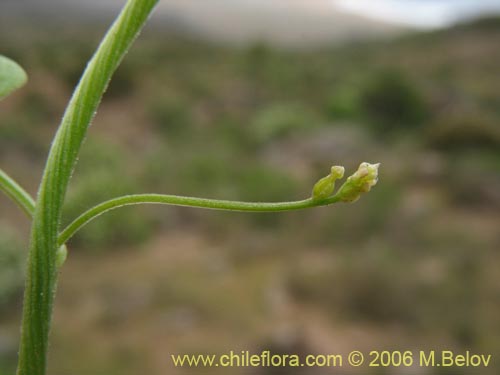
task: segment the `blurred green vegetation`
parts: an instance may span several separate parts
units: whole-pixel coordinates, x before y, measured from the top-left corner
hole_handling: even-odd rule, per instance
[[[14,300],[18,299],[21,294],[24,281],[24,264],[26,255],[26,251],[24,251],[21,242],[13,230],[7,226],[1,226],[0,231],[0,313],[9,306],[8,305]]]
[[[421,125],[425,119],[427,110],[422,95],[417,88],[416,83],[410,82],[403,73],[391,71],[385,71],[377,74],[364,90],[361,99],[361,109],[365,113],[367,120],[380,128],[378,132],[383,132],[391,130],[403,130],[408,127]]]
[[[382,162],[380,184],[358,203],[276,215],[209,212],[173,207],[131,207],[99,218],[71,240],[68,271],[63,271],[51,363],[53,374],[90,374],[106,368],[106,374],[164,373],[168,352],[233,349],[236,342],[246,350],[282,341],[274,328],[283,326],[295,336],[292,347],[330,354],[328,343],[340,343],[364,326],[374,349],[386,348],[387,344],[425,348],[444,347],[488,353],[500,350],[499,248],[500,206],[500,74],[500,19],[490,19],[438,32],[411,35],[396,40],[356,44],[314,51],[282,51],[260,44],[248,48],[234,49],[206,44],[175,35],[145,33],[117,73],[85,143],[69,192],[63,223],[100,201],[126,193],[158,192],[230,199],[271,201],[301,199],[309,195],[313,183],[328,172],[330,164],[346,165],[348,174],[362,161]],[[31,80],[26,88],[2,103],[0,115],[0,160],[5,171],[22,170],[32,192],[44,158],[69,95],[100,35],[98,31],[78,30],[67,35],[38,33],[28,26],[19,25],[20,38],[12,38],[13,32],[0,32],[2,52],[18,60],[28,71]],[[0,233],[0,315],[9,313],[9,303],[19,302],[24,254],[9,230],[3,227]],[[0,373],[12,368],[13,358],[0,350]],[[2,209],[1,218],[19,222],[11,207]],[[497,374],[500,368],[497,362],[480,374]]]

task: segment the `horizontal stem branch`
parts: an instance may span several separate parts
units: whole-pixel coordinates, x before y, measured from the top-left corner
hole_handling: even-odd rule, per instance
[[[19,184],[10,177],[2,170],[0,168],[0,190],[2,191],[19,206],[28,217],[32,218],[35,208],[35,203],[30,194],[25,191]]]
[[[108,211],[125,206],[141,204],[161,204],[203,208],[208,209],[234,211],[255,212],[271,212],[288,211],[308,208],[327,205],[338,202],[340,200],[335,196],[322,200],[315,200],[311,198],[297,201],[285,202],[248,202],[221,200],[171,195],[153,194],[139,194],[119,197],[104,202],[88,210],[78,217],[61,232],[58,239],[58,244],[63,244],[67,241],[79,230],[85,225],[97,217]]]

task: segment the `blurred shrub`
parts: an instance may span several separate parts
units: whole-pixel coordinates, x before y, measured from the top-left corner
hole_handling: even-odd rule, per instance
[[[54,41],[53,43],[41,43],[36,46],[36,55],[40,66],[57,76],[62,78],[65,84],[70,88],[76,86],[85,67],[85,63],[92,55],[94,46],[90,43],[74,38],[68,39],[62,38]]]
[[[339,119],[343,119],[350,118],[354,117],[359,114],[359,94],[354,88],[344,87],[336,90],[328,99],[326,105],[326,111],[329,117],[334,120]]]
[[[32,131],[31,133],[27,126],[28,122],[24,115],[19,116],[13,115],[11,116],[4,116],[2,120],[2,126],[0,126],[0,155],[10,147],[22,149],[35,156],[41,157],[41,149],[39,140],[36,137]]]
[[[139,184],[130,169],[132,165],[128,156],[122,149],[108,144],[104,144],[94,140],[87,143],[82,151],[81,159],[68,193],[68,197],[63,217],[72,219],[94,205],[111,198],[122,195],[140,192]],[[138,215],[137,206],[130,209],[122,209],[118,212],[105,214],[79,232],[72,241],[86,246],[100,248],[110,245],[125,244],[137,244],[147,239],[151,232],[151,221],[146,215]]]
[[[65,35],[59,39],[55,39],[53,43],[41,43],[36,46],[36,55],[39,60],[39,65],[54,75],[61,78],[68,88],[72,88],[76,86],[86,66],[86,62],[91,58],[95,46],[87,40],[78,38],[74,35]],[[113,79],[106,92],[106,97],[111,98],[117,98],[128,94],[134,90],[134,78],[135,74],[131,68],[130,62],[125,61],[115,73]]]
[[[224,194],[225,198],[231,198],[245,200],[274,200],[279,201],[291,196],[297,191],[297,183],[285,173],[263,165],[245,163],[244,165],[234,163],[233,159],[221,156],[217,157],[208,153],[204,155],[194,155],[179,168],[172,172],[177,173],[175,178],[178,189],[187,194],[198,194],[218,196]]]
[[[411,293],[416,290],[416,285],[407,267],[395,249],[379,248],[371,252],[358,248],[351,248],[356,255],[347,255],[340,260],[341,264],[322,265],[322,269],[313,271],[299,265],[290,276],[289,287],[292,294],[296,298],[302,301],[321,305],[328,310],[342,313],[346,317],[353,320],[362,320],[381,323],[392,322],[404,322],[410,325],[414,324],[417,315],[414,304],[415,296]]]
[[[230,153],[235,157],[249,154],[254,155],[258,146],[253,138],[252,130],[247,126],[242,125],[240,121],[229,117],[227,118],[222,118],[212,127],[206,130],[202,135],[206,140],[210,139],[210,143],[219,145],[220,148],[225,150]]]
[[[256,44],[243,51],[242,56],[242,66],[243,70],[257,87],[260,92],[288,94],[300,92],[303,88],[304,68],[297,59],[292,58],[288,53],[276,50],[265,44]]]
[[[178,98],[162,98],[155,101],[149,106],[149,114],[159,133],[167,137],[176,138],[183,134],[185,134],[192,122],[189,104]]]
[[[106,92],[106,98],[119,99],[129,96],[134,92],[136,87],[136,83],[135,79],[140,72],[136,70],[128,63],[124,62],[116,71],[113,76],[113,78]],[[79,73],[82,74],[83,70]]]
[[[151,219],[148,218],[145,210],[137,207],[127,207],[119,210],[107,213],[88,225],[71,240],[74,244],[99,251],[104,249],[112,251],[115,246],[132,246],[140,244],[144,242],[151,236],[153,229],[151,225]]]
[[[496,148],[500,147],[500,126],[498,126],[498,122],[482,113],[457,113],[453,114],[449,114],[438,117],[428,128],[427,133],[427,139],[431,146],[441,149],[450,150],[456,150],[473,147],[488,148]]]
[[[23,115],[30,119],[30,126],[34,121],[38,124],[42,123],[43,124],[49,122],[58,120],[57,118],[59,115],[57,111],[59,107],[39,89],[35,88],[31,88],[30,90],[26,90],[21,106]]]
[[[43,109],[40,107],[36,108],[28,106],[21,107],[25,109],[15,113],[14,112],[3,114],[2,123],[0,127],[0,153],[11,148],[20,150],[24,153],[38,160],[42,160],[48,149],[47,126],[40,125],[47,125],[49,118],[44,116],[52,116],[45,112],[48,108]],[[33,97],[26,100],[29,102],[38,100]],[[35,105],[45,106],[41,102]]]
[[[362,233],[364,238],[368,238],[389,231],[388,235],[393,236],[393,226],[392,221],[400,204],[402,196],[404,193],[400,186],[395,182],[385,178],[383,184],[378,184],[376,188],[376,194],[363,196],[363,205],[339,206],[310,230],[315,234],[315,241],[319,243],[329,245],[336,244],[343,246],[348,243],[359,240],[359,234]]]
[[[273,56],[274,51],[270,49],[268,45],[262,43],[258,43],[251,46],[244,50],[241,57],[242,59],[241,64],[243,65],[244,71],[254,78],[262,78],[264,72],[263,67],[267,68],[267,65],[271,63]]]
[[[349,290],[341,294],[339,304],[347,315],[352,318],[378,322],[403,322],[408,325],[413,325],[419,317],[414,305],[416,303],[414,294],[417,286],[408,274],[408,270],[397,257],[393,261],[381,256],[370,261],[351,263],[343,271],[343,284],[349,286]]]
[[[394,130],[401,127],[413,127],[420,124],[426,117],[427,113],[427,109],[422,96],[415,84],[410,81],[406,76],[401,73],[394,71],[386,71],[376,75],[373,79],[367,86],[361,96],[360,102],[362,110],[372,124],[376,126],[380,131]]]
[[[251,123],[252,130],[256,140],[262,143],[268,142],[287,135],[295,131],[313,126],[316,122],[313,115],[306,109],[296,105],[288,104],[277,104],[266,108],[258,112]]]
[[[458,155],[454,154],[444,174],[444,186],[447,188],[448,196],[454,204],[471,208],[496,209],[500,208],[500,156],[496,151],[489,152],[485,151],[481,152],[471,150]]]
[[[272,201],[282,201],[297,194],[298,186],[297,182],[285,173],[271,168],[255,165],[257,166],[249,166],[243,171],[237,181],[238,185],[239,194],[243,199],[253,201],[261,200]]]
[[[457,26],[456,25],[455,30],[465,30],[469,29],[475,31],[496,31],[500,29],[500,16],[489,15],[484,17],[473,20]]]
[[[240,156],[227,154],[202,145],[202,149],[195,146],[198,151],[194,154],[188,150],[189,155],[176,155],[176,159],[165,161],[157,156],[147,168],[148,180],[157,186],[157,190],[176,194],[214,198],[253,201],[279,201],[292,199],[298,195],[299,183],[288,174],[274,168],[255,162],[250,163]],[[240,215],[183,209],[182,211],[191,216],[206,217],[206,221],[220,224],[221,220],[231,220],[231,225],[235,225],[235,220],[242,222],[260,224],[277,223],[281,219],[280,215],[255,214],[251,215]],[[165,178],[164,169],[170,171]]]
[[[21,243],[11,230],[5,227],[0,226],[0,310],[4,309],[15,297],[20,297],[24,286],[24,271],[26,251],[24,249]]]

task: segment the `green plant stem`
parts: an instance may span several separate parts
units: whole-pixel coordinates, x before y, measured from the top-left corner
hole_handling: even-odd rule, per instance
[[[39,189],[33,220],[23,309],[23,315],[17,375],[42,375],[46,373],[48,343],[58,271],[57,263],[58,235],[62,208],[69,180],[75,165],[79,151],[89,125],[95,114],[99,103],[113,73],[142,27],[158,0],[129,0],[115,22],[106,35],[87,67],[68,105],[52,145]]]
[[[0,168],[0,190],[4,191],[8,197],[10,197],[23,211],[28,217],[32,220],[35,209],[35,202],[29,193],[28,193],[18,184],[2,170]],[[59,248],[58,253],[57,264],[58,268],[62,266],[66,258],[67,254],[67,248],[65,244],[61,244]]]
[[[0,190],[2,191],[18,205],[29,218],[32,218],[35,210],[35,203],[31,196],[18,184],[2,170],[0,168]]]
[[[335,203],[340,200],[335,196],[322,200],[315,200],[311,198],[297,201],[285,202],[248,202],[208,199],[202,198],[171,195],[153,194],[138,194],[136,195],[129,195],[115,198],[102,203],[88,210],[78,217],[63,230],[59,236],[59,244],[63,244],[69,240],[74,234],[89,222],[106,212],[120,207],[141,204],[160,204],[182,206],[195,207],[209,209],[233,211],[260,212],[274,212],[295,210],[327,205]]]

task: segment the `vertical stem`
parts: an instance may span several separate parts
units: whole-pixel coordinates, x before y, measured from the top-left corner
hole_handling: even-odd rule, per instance
[[[112,75],[147,19],[158,0],[128,0],[123,10],[104,38],[97,51],[89,63],[69,103],[52,145],[39,189],[32,227],[24,301],[20,348],[17,375],[42,375],[46,374],[48,342],[54,298],[57,282],[57,268],[56,264],[57,240],[62,208],[70,177],[76,163],[77,156],[89,125]]]

